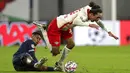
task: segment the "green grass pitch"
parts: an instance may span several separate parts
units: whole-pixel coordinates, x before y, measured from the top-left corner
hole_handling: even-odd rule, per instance
[[[86,46],[80,47],[82,46],[76,46],[69,54],[65,61],[65,62],[71,60],[72,60],[78,63],[77,71],[74,73],[130,73],[130,46]],[[13,53],[17,50],[18,46],[13,46],[9,47],[0,47],[0,73],[26,73],[24,72],[17,72],[13,69],[12,62],[12,57]],[[57,57],[52,57],[52,56],[48,49],[44,49],[44,47],[40,46],[42,47],[37,47],[36,55],[38,59],[39,59],[45,56],[46,57],[48,57],[48,60],[46,64],[44,65],[50,66],[54,66],[54,63],[59,59],[60,55],[56,56]],[[45,73],[63,73],[61,72],[42,72]],[[31,73],[38,73],[36,72],[28,72]],[[63,46],[60,47],[63,48]]]

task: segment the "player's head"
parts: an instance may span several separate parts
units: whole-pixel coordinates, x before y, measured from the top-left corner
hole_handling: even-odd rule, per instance
[[[89,12],[89,17],[88,15],[89,19],[89,20],[93,21],[97,21],[102,18],[102,10],[99,5],[93,4],[95,3],[90,3],[89,6],[92,7],[90,11]]]
[[[40,40],[41,40],[43,36],[42,37],[42,32],[39,30],[36,31],[32,33],[32,37],[31,37],[35,44],[38,44]]]

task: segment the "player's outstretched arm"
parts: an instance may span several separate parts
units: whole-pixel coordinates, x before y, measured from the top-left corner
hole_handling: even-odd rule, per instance
[[[101,21],[102,20],[100,20],[96,22],[101,28],[107,32],[108,32],[109,36],[110,36],[117,40],[118,39],[120,39],[118,37],[114,35],[111,31],[109,31],[106,29]]]
[[[73,24],[75,26],[85,26],[97,29],[99,29],[99,26],[94,23],[92,23],[89,21],[85,21],[80,17],[78,17],[74,19]]]

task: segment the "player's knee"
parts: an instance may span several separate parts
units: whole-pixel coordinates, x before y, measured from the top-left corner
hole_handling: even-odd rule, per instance
[[[21,56],[21,60],[23,64],[30,64],[33,60],[33,59],[30,54],[26,53]]]
[[[55,56],[59,54],[60,54],[60,52],[59,47],[52,47],[52,51],[51,52],[53,56]]]
[[[75,44],[74,42],[67,44],[67,47],[70,49],[74,48]]]
[[[70,38],[66,40],[67,42],[67,48],[72,49],[75,45],[75,44],[72,38]]]

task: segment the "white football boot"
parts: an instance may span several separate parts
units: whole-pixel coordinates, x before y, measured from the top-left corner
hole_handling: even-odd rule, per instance
[[[60,71],[65,72],[63,61],[62,63],[58,62],[55,63],[55,69],[56,67],[57,71]]]
[[[45,24],[40,23],[36,21],[34,21],[33,24],[35,24],[40,30],[41,28],[45,30],[47,27],[47,25]]]
[[[36,63],[35,63],[34,67],[36,68],[40,68],[48,59],[47,58],[43,58],[41,59]]]

